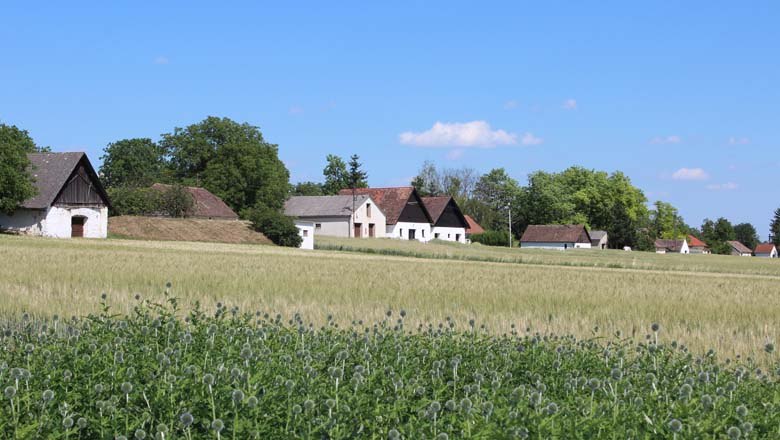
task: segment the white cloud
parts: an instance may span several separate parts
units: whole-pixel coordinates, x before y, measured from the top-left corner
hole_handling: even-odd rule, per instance
[[[738,189],[739,185],[733,182],[726,182],[728,183],[716,184],[711,184],[706,186],[707,190],[719,191],[723,190],[725,191]]]
[[[404,132],[399,135],[399,140],[401,144],[423,147],[469,147],[488,148],[500,145],[513,145],[517,144],[518,135],[499,129],[495,130],[485,121],[472,121],[464,123],[450,123],[436,122],[431,129],[421,132]]]
[[[565,100],[562,106],[563,109],[568,110],[576,110],[577,108],[577,101],[574,99],[568,99],[566,100]]]
[[[289,108],[288,113],[291,115],[299,115],[304,113],[304,111],[303,107],[295,105]]]
[[[526,145],[528,146],[535,145],[539,145],[543,143],[543,139],[535,136],[531,133],[530,132],[526,132],[521,139],[521,141],[522,145]]]
[[[709,178],[709,175],[701,168],[681,168],[672,174],[672,178],[675,180],[705,180]]]
[[[504,105],[504,109],[506,110],[510,110],[514,109],[518,107],[518,102],[515,100],[508,100]]]
[[[170,60],[167,57],[163,56],[158,56],[154,59],[154,63],[158,65],[165,65],[169,64]]]
[[[650,143],[655,144],[678,144],[682,142],[682,138],[677,135],[670,135],[663,137],[656,137],[651,139]]]
[[[734,145],[746,145],[750,143],[750,139],[746,137],[733,137],[729,138],[729,144]]]

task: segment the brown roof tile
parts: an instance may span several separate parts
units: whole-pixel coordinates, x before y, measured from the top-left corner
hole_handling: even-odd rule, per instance
[[[591,241],[584,226],[582,225],[529,225],[521,238],[521,242],[548,243],[590,243]],[[583,239],[583,231],[585,234]]]
[[[665,249],[669,251],[675,252],[679,252],[682,248],[684,240],[665,239],[656,239],[655,242],[655,249]]]
[[[469,226],[466,230],[467,235],[468,234],[481,234],[485,232],[483,228],[470,216],[469,215],[465,215],[465,217]]]
[[[408,201],[416,192],[414,187],[393,187],[389,188],[359,188],[355,189],[355,193],[359,195],[369,195],[385,215],[387,224],[396,224]],[[352,189],[344,189],[339,192],[339,195],[352,195]],[[430,218],[430,216],[423,203],[423,209]]]
[[[762,244],[758,244],[755,250],[755,253],[768,254],[772,252],[772,251],[775,247],[773,243],[760,243]]]
[[[740,253],[743,253],[752,254],[752,250],[740,242],[738,241],[728,241],[727,243],[735,250]]]
[[[688,240],[689,247],[702,248],[708,248],[708,245],[704,242],[696,237],[692,235],[688,235],[687,238],[687,242]]]

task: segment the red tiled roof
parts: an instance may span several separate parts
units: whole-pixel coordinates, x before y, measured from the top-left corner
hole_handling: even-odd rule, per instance
[[[184,187],[192,195],[194,203],[192,217],[233,220],[237,220],[238,216],[223,200],[204,188],[196,187]],[[156,183],[151,188],[163,191],[171,188],[171,185]]]
[[[444,211],[452,197],[448,196],[432,196],[430,197],[423,197],[422,199],[425,206],[432,218],[435,224]]]
[[[688,235],[687,238],[687,242],[688,240],[689,247],[708,248],[708,245],[704,242],[696,237],[692,235]]]
[[[387,224],[396,224],[407,203],[412,195],[417,193],[413,187],[374,188],[359,188],[355,189],[355,193],[359,195],[369,195],[385,215]],[[352,189],[344,189],[339,192],[339,195],[352,195]],[[422,208],[426,215],[430,216],[423,203]]]
[[[466,233],[469,234],[481,234],[485,232],[483,228],[470,216],[468,215],[463,215],[466,219],[468,224],[468,228],[466,229]]]
[[[768,254],[770,254],[775,247],[773,243],[760,243],[762,244],[758,244],[755,250],[755,253]]]
[[[521,238],[521,242],[548,243],[590,243],[591,241],[586,229],[583,225],[529,225]]]

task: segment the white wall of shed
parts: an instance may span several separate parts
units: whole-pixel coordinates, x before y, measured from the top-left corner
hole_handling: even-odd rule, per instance
[[[455,241],[466,244],[465,228],[446,227],[434,226],[432,229],[432,239],[437,239],[436,234],[439,234],[438,239],[445,241]]]

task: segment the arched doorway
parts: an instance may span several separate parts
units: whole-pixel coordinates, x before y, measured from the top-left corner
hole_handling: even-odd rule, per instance
[[[79,238],[84,237],[84,231],[87,218],[83,216],[73,216],[71,219],[71,237],[75,238]]]

